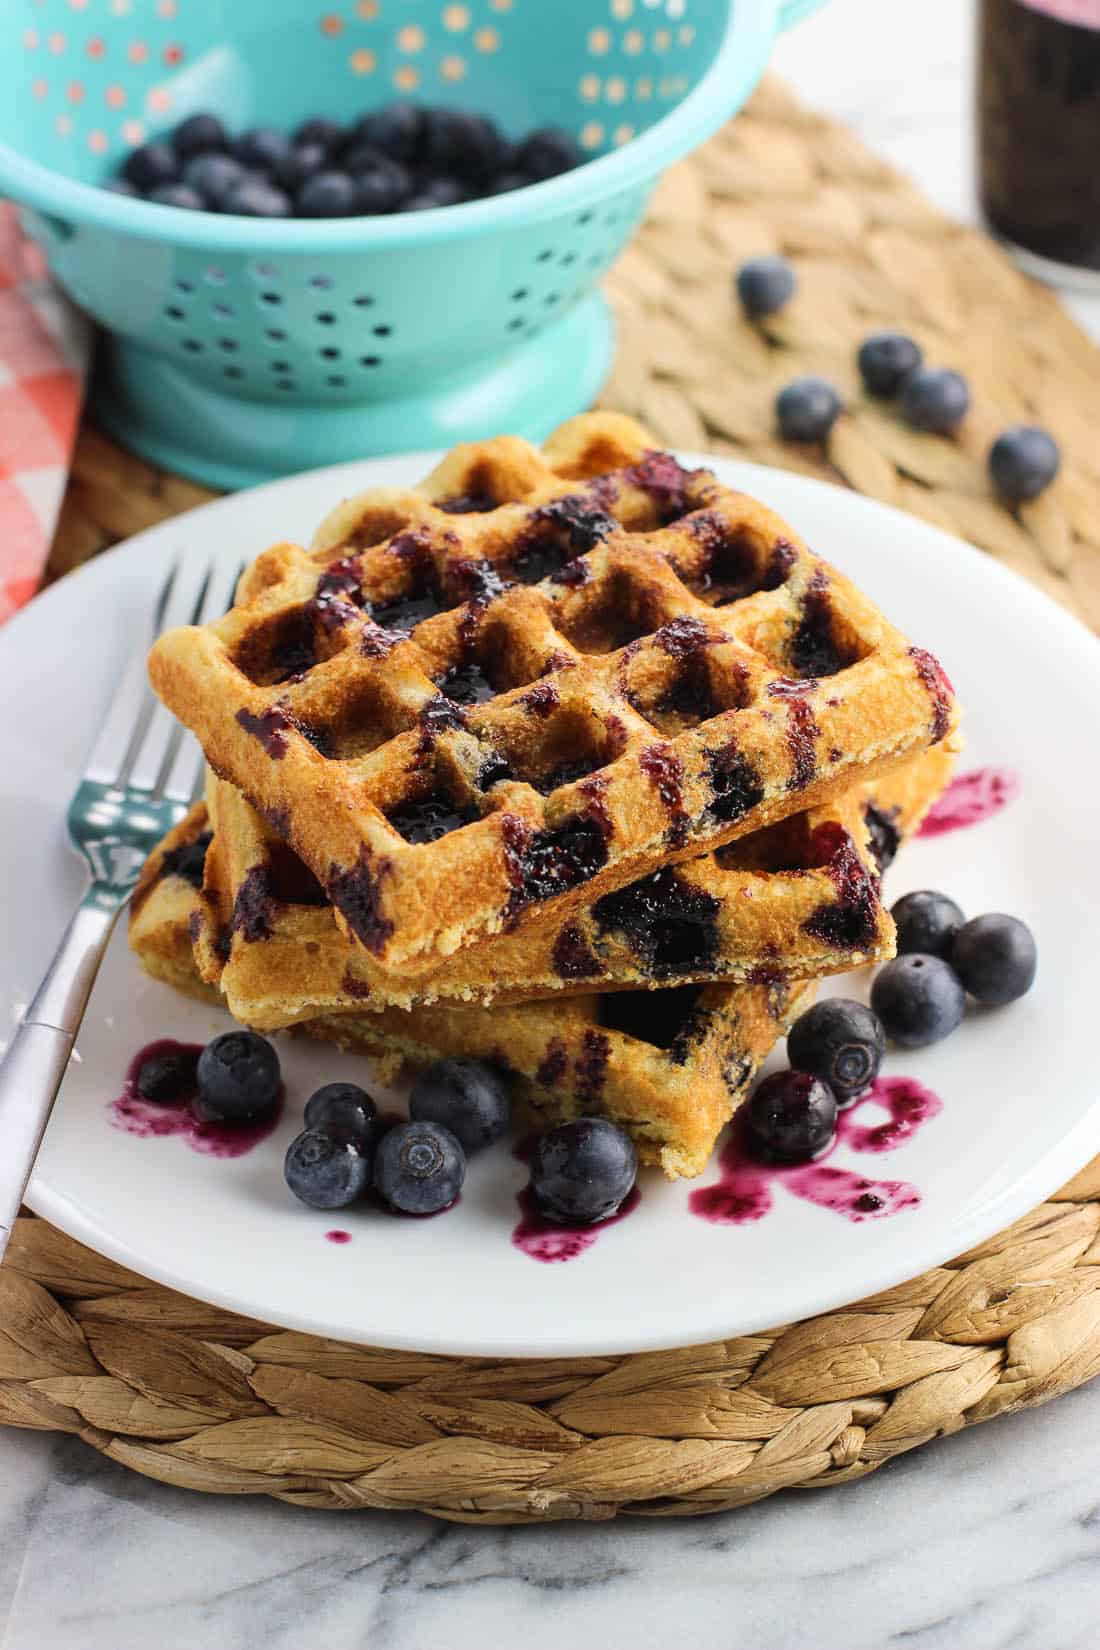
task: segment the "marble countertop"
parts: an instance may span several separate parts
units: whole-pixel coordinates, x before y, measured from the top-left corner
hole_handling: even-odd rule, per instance
[[[930,1445],[852,1486],[821,1493],[790,1491],[738,1513],[700,1520],[501,1530],[442,1525],[419,1516],[315,1514],[257,1500],[200,1497],[148,1482],[65,1437],[0,1430],[0,1650],[281,1650],[461,1650],[486,1644],[540,1650],[605,1643],[612,1650],[656,1650],[687,1636],[712,1650],[1029,1650],[1074,1650],[1095,1645],[1100,1608],[1100,1386],[1099,1381],[1046,1407]],[[844,119],[890,160],[914,173],[940,205],[961,215],[973,215],[970,127],[971,5],[954,0],[836,0],[783,41],[775,65],[809,98]],[[1100,300],[1073,300],[1074,311],[1100,337]]]

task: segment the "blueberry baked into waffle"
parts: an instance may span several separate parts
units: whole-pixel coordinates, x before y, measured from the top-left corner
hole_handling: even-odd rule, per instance
[[[764,1057],[813,995],[812,985],[790,981],[776,972],[751,983],[669,987],[653,992],[593,993],[493,1008],[445,1005],[413,1010],[317,1012],[298,1026],[306,1034],[395,1063],[426,1064],[461,1054],[508,1065],[520,1110],[547,1127],[596,1110],[630,1132],[643,1162],[658,1164],[670,1178],[701,1173],[722,1127],[743,1099]],[[235,967],[247,979],[254,964],[281,978],[282,970],[327,969],[315,959],[353,951],[311,874],[277,839],[268,838],[267,884],[249,900],[254,923],[265,929],[234,935],[235,955],[216,946],[210,922],[219,875],[224,874],[218,827],[211,833],[206,805],[198,805],[149,858],[132,903],[130,943],[146,971],[183,991],[216,1000]],[[947,781],[951,758],[937,749],[869,788],[858,805],[865,816],[887,822],[894,847],[909,834]]]
[[[336,508],[307,550],[287,543],[264,552],[243,576],[234,608],[214,625],[168,632],[150,654],[151,681],[164,701],[199,737],[212,767],[241,791],[312,872],[347,934],[390,973],[426,974],[463,947],[576,911],[643,877],[822,804],[952,735],[958,716],[950,684],[933,656],[910,644],[847,579],[811,553],[779,517],[703,470],[685,470],[628,418],[593,412],[562,426],[540,451],[512,437],[456,448],[417,489],[375,489]],[[488,970],[493,946],[477,948]]]

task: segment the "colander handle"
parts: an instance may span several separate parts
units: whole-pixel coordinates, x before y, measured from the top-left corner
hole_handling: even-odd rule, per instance
[[[794,23],[798,22],[818,9],[824,4],[826,0],[780,0],[778,8],[778,19],[779,27],[784,30]]]
[[[27,209],[21,213],[21,220],[26,231],[48,251],[69,241],[75,233],[75,226],[70,222],[53,214],[37,209]]]

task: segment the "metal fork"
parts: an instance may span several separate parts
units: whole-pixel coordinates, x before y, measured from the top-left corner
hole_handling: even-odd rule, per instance
[[[127,664],[86,769],[68,808],[67,825],[70,844],[84,859],[90,872],[88,886],[0,1067],[0,1254],[2,1258],[116,918],[130,896],[147,855],[201,793],[204,769],[199,745],[153,696],[147,677],[144,647]],[[177,561],[168,572],[156,603],[149,642],[163,629],[182,623],[200,623],[225,611],[233,589],[229,571]]]

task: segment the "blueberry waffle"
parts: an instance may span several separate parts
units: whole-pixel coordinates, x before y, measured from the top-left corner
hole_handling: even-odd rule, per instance
[[[949,735],[957,720],[952,690],[936,660],[901,636],[848,580],[811,554],[780,518],[703,470],[686,471],[627,418],[596,412],[565,424],[540,452],[511,437],[455,449],[419,489],[376,489],[342,505],[323,523],[311,552],[287,543],[263,553],[243,577],[234,609],[214,625],[170,631],[151,652],[150,677],[165,703],[197,732],[213,767],[242,791],[315,874],[348,933],[390,971],[423,973],[466,944],[553,913],[559,917],[647,874],[817,805]]]
[[[468,1054],[497,1062],[511,1071],[522,1118],[547,1125],[596,1110],[630,1130],[643,1161],[659,1165],[670,1178],[701,1173],[724,1123],[744,1097],[757,1069],[790,1022],[811,999],[814,986],[777,980],[752,986],[719,985],[580,997],[497,1008],[440,1007],[409,1013],[394,1008],[375,1015],[335,1014],[309,1019],[296,1028],[304,1034],[370,1055],[392,1072],[404,1063],[425,1064],[448,1055]],[[134,896],[129,941],[145,970],[191,995],[217,1000],[217,987],[202,982],[191,947],[200,897],[194,873],[210,855],[206,808],[200,803],[151,855]],[[316,919],[335,930],[330,906],[316,910]]]
[[[421,1007],[437,1001],[487,1004],[644,986],[816,977],[893,955],[893,924],[880,899],[878,867],[870,851],[862,798],[853,792],[694,860],[660,870],[579,910],[458,951],[429,972],[413,976],[389,973],[332,921],[330,904],[316,879],[233,786],[211,775],[208,784],[209,817],[214,835],[196,933],[196,955],[204,977],[221,988],[233,1017],[258,1029],[272,1029],[323,1013]]]

